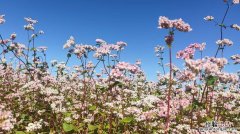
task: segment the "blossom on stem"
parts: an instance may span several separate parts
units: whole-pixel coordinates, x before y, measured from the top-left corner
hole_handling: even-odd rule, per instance
[[[70,37],[64,45],[63,47],[64,49],[69,48],[76,43],[75,42],[75,41],[73,36],[70,36]]]
[[[188,32],[192,30],[192,29],[189,24],[184,22],[181,18],[179,19],[171,20],[164,16],[160,16],[159,19],[158,24],[159,22],[158,26],[159,24],[158,28],[163,29],[175,28],[176,29],[182,32]]]
[[[218,40],[217,39],[216,44],[222,46],[224,45],[231,46],[233,45],[233,43],[231,40],[227,39],[224,39],[222,40]]]
[[[165,49],[163,48],[165,47],[158,45],[154,48],[155,52],[156,53],[161,52]]]
[[[208,16],[204,17],[204,20],[209,21],[215,20],[214,19],[214,17],[212,16]]]
[[[103,44],[107,44],[105,43],[107,42],[102,39],[96,39],[96,43],[99,45]]]
[[[239,4],[240,2],[240,0],[233,0],[233,4]]]
[[[234,62],[234,64],[240,64],[240,55],[238,54],[231,56],[231,58]]]
[[[195,53],[195,51],[196,49],[200,51],[203,51],[206,45],[206,43],[198,44],[200,43],[194,43],[192,44],[191,44],[183,50],[178,51],[176,56],[177,58],[188,59],[192,59]]]
[[[29,17],[25,17],[24,19],[27,23],[31,24],[35,24],[39,21],[33,19]]]
[[[10,35],[10,39],[13,40],[15,39],[17,35],[15,34],[17,33],[14,33]]]
[[[172,46],[171,45],[174,40],[174,36],[172,35],[167,35],[169,36],[165,36],[165,41],[168,46]]]
[[[234,30],[240,31],[240,26],[236,24],[231,25],[231,28],[236,29]]]

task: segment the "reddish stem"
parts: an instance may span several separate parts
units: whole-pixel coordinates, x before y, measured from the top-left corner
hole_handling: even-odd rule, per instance
[[[172,82],[172,56],[171,45],[169,45],[169,52],[170,66],[170,72],[169,76],[170,74],[169,79],[169,87],[167,101],[167,107],[168,105],[167,110],[167,118],[166,123],[165,134],[167,134],[169,129],[170,121],[170,104],[171,98],[170,94],[171,96]]]

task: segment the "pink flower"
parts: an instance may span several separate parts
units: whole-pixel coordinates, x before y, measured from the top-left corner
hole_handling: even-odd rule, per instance
[[[192,29],[189,24],[185,23],[180,17],[180,19],[170,20],[166,17],[164,16],[160,16],[159,19],[158,23],[159,22],[158,26],[159,24],[158,28],[162,29],[165,28],[163,29],[175,28],[180,31],[183,32],[188,32],[192,30]]]
[[[172,21],[168,19],[168,18],[164,16],[160,16],[159,19],[158,23],[159,21],[159,27],[157,28],[164,29],[162,28],[167,29],[168,29],[173,27],[172,22]]]
[[[178,79],[183,81],[187,81],[197,79],[194,77],[196,77],[194,73],[192,71],[186,70],[181,71],[178,75]]]
[[[174,27],[178,30],[182,32],[188,32],[192,31],[192,29],[188,23],[186,23],[180,18],[181,19],[177,19],[172,21],[173,25],[173,27]]]
[[[174,39],[173,35],[167,35],[169,36],[165,36],[165,41],[167,45],[171,45],[174,40]]]
[[[206,44],[204,43],[201,44],[197,43],[193,43],[195,44],[191,44],[183,50],[180,50],[179,53],[178,51],[176,56],[177,58],[188,59],[192,59],[194,55],[195,51],[195,49],[198,49],[199,51],[203,51],[203,49],[204,49]]]

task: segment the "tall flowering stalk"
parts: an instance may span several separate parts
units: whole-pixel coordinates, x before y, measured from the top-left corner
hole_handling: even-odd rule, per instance
[[[162,16],[160,16],[159,19],[159,27],[157,28],[164,29],[168,29],[169,31],[168,35],[165,38],[165,42],[167,45],[169,49],[169,63],[170,61],[169,70],[169,77],[167,99],[167,111],[166,120],[165,133],[168,133],[170,124],[170,110],[171,100],[172,84],[172,70],[173,72],[172,65],[172,44],[174,40],[174,34],[175,30],[177,30],[181,32],[188,32],[192,30],[189,24],[185,23],[181,18],[179,19],[171,20],[166,17]]]
[[[231,1],[227,0],[224,0],[224,4],[225,3],[227,7],[222,19],[221,22],[219,22],[215,21],[213,16],[206,16],[204,19],[204,20],[213,22],[218,26],[220,27],[220,39],[216,41],[216,43],[218,46],[217,50],[215,54],[215,59],[217,56],[219,51],[221,50],[221,56],[223,59],[224,50],[225,46],[232,46],[233,44],[233,42],[231,40],[227,39],[226,40],[223,36],[223,30],[229,28],[230,28],[234,29],[238,31],[240,30],[240,26],[236,25],[238,24],[233,24],[229,26],[228,27],[225,23],[225,20],[231,8],[235,5],[239,4],[239,0],[235,0]]]

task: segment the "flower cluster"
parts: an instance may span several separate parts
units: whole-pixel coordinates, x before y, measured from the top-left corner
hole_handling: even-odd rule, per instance
[[[238,54],[231,56],[231,58],[234,62],[234,64],[240,64],[240,55]]]
[[[73,36],[70,36],[69,40],[67,40],[63,47],[64,49],[69,48],[75,44],[75,41]]]
[[[112,68],[111,75],[112,77],[116,79],[122,79],[126,80],[130,79],[126,77],[126,73],[129,72],[127,73],[133,74],[133,75],[141,72],[140,68],[136,65],[132,65],[128,63],[124,62],[119,62],[113,70]]]
[[[206,45],[206,43],[198,44],[200,43],[193,43],[195,44],[191,44],[183,50],[178,51],[176,56],[177,58],[188,59],[192,59],[194,55],[195,51],[196,50],[203,51]]]
[[[158,23],[159,27],[158,28],[162,29],[162,28],[166,29],[173,28],[178,30],[182,32],[188,32],[192,30],[192,29],[189,24],[186,23],[180,18],[181,19],[171,20],[164,16],[160,16],[159,19],[159,23],[158,21],[159,25]]]
[[[239,4],[240,2],[240,0],[233,0],[233,4]]]
[[[29,31],[30,30],[34,30],[34,25],[39,21],[35,20],[31,19],[33,18],[24,18],[25,20],[28,24],[26,25],[24,25],[24,29]]]
[[[209,21],[215,20],[214,19],[214,17],[212,16],[208,16],[204,17],[204,20]]]
[[[234,30],[240,31],[240,26],[236,24],[231,25],[231,28],[236,29]]]
[[[217,45],[224,46],[224,45],[228,46],[232,46],[233,44],[234,43],[230,40],[228,39],[225,39],[221,40],[217,40],[216,43]]]
[[[14,123],[15,125],[16,120],[13,116],[12,112],[11,111],[7,111],[3,109],[5,107],[1,105],[0,108],[0,131],[3,130],[8,131],[14,128]]]

